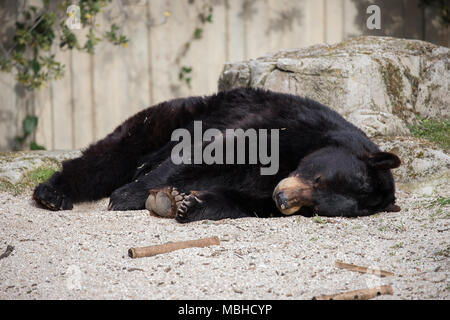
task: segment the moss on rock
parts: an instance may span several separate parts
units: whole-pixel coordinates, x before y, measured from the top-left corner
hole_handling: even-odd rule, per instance
[[[28,191],[33,189],[37,185],[45,181],[51,177],[59,168],[58,166],[52,166],[44,165],[37,168],[31,170],[24,173],[22,179],[17,183],[12,183],[4,178],[0,178],[0,191],[8,192],[14,195]]]

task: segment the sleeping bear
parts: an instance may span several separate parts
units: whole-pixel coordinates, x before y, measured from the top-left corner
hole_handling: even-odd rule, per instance
[[[32,198],[45,208],[52,210],[70,210],[74,203],[110,197],[109,210],[137,210],[146,208],[160,216],[171,217],[180,222],[188,222],[205,219],[217,220],[227,218],[254,217],[268,217],[294,214],[351,217],[368,215],[384,211],[400,211],[395,202],[395,185],[390,169],[398,167],[401,162],[396,155],[382,151],[360,130],[331,109],[315,101],[297,96],[259,89],[239,88],[205,97],[194,97],[171,100],[146,109],[129,118],[103,139],[86,148],[80,157],[63,162],[62,170],[35,188]],[[200,134],[213,130],[208,139],[202,139],[200,154],[215,141],[215,146],[210,154],[216,161],[195,161],[187,148],[180,151],[180,139],[174,139],[174,131],[197,135],[201,124]],[[267,133],[259,136],[257,147],[249,135],[244,135],[244,144],[233,144],[239,136],[227,133],[234,130]],[[267,161],[261,157],[255,162],[252,153],[275,153],[276,166],[264,174],[262,169],[267,168]],[[226,152],[226,160],[214,157]],[[174,148],[179,152],[180,157],[174,157]],[[261,144],[265,138],[269,146]],[[244,154],[236,155],[243,148]],[[241,162],[235,161],[239,155]]]

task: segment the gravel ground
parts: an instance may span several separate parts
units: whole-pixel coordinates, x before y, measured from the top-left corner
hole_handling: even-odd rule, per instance
[[[448,198],[448,191],[442,188],[432,196],[422,196],[398,191],[398,204],[404,209],[397,213],[382,213],[373,216],[353,219],[341,218],[308,218],[296,216],[268,219],[249,218],[236,220],[204,221],[183,225],[171,220],[149,216],[146,211],[106,212],[107,199],[79,205],[71,212],[52,212],[37,208],[27,195],[15,196],[0,192],[0,254],[11,244],[15,250],[7,257],[0,260],[0,299],[310,299],[314,296],[390,284],[394,290],[394,296],[382,296],[377,299],[450,299],[449,271],[450,231],[449,206],[442,206],[433,201],[439,196]],[[127,256],[127,250],[131,247],[165,243],[170,241],[187,240],[218,235],[221,241],[219,246],[186,249],[147,258],[132,259]],[[335,268],[335,260],[394,272],[395,276],[383,278]]]

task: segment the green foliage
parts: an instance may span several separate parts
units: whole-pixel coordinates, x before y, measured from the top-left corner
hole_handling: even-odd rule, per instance
[[[28,173],[27,176],[28,181],[29,179],[30,184],[34,185],[34,186],[47,180],[57,171],[53,168],[46,167],[42,167]]]
[[[413,136],[426,139],[437,144],[441,147],[446,150],[450,150],[450,120],[444,119],[439,121],[437,120],[417,117],[413,125],[408,125],[409,130]]]
[[[120,29],[116,24],[112,24],[111,27],[110,31],[107,31],[105,34],[105,38],[107,39],[112,43],[116,45],[121,45],[126,47],[128,40],[124,35],[118,33],[118,32]]]
[[[187,54],[191,47],[191,45],[194,41],[202,39],[204,30],[204,25],[208,23],[213,23],[213,7],[210,5],[205,5],[202,9],[198,16],[197,25],[194,30],[190,39],[184,43],[183,47],[181,52],[176,59],[176,63],[179,64],[181,59]],[[179,73],[179,80],[183,82],[191,89],[191,82],[192,78],[191,74],[192,70],[192,67],[181,66]]]
[[[28,137],[34,132],[37,127],[38,123],[38,118],[35,116],[31,115],[27,115],[23,121],[22,122],[22,126],[23,134],[20,136],[16,136],[15,139],[19,146],[23,146],[27,138]],[[33,150],[45,150],[45,148],[44,147],[39,145],[33,140],[30,144],[30,149]]]
[[[202,38],[203,30],[202,28],[196,28],[194,31],[193,37],[195,38],[193,39],[200,39]]]
[[[110,28],[102,37],[98,35],[97,26],[95,22],[95,16],[102,11],[111,0],[80,0],[74,3],[80,7],[80,22],[83,28],[88,26],[89,32],[85,44],[81,45],[76,35],[66,24],[67,19],[73,16],[72,12],[66,13],[67,7],[73,3],[67,0],[61,1],[57,7],[51,6],[49,1],[43,0],[41,9],[35,6],[28,6],[18,18],[15,24],[16,28],[11,49],[3,51],[0,57],[0,70],[7,72],[14,72],[19,83],[30,89],[37,89],[51,79],[58,79],[64,75],[64,65],[55,59],[55,55],[50,52],[54,42],[59,41],[59,49],[76,49],[93,54],[96,45],[104,39],[115,45],[126,46],[128,39],[120,32],[120,28],[113,23]]]
[[[76,49],[93,55],[97,44],[104,40],[116,45],[127,46],[128,38],[120,32],[120,28],[115,24],[110,25],[110,30],[101,35],[97,28],[100,27],[95,22],[95,16],[101,12],[113,0],[83,0],[73,1],[69,0],[57,1],[42,0],[42,7],[30,5],[26,7],[17,18],[11,46],[8,50],[0,45],[0,71],[15,74],[16,81],[27,89],[32,90],[40,88],[52,79],[58,79],[64,76],[65,65],[55,59],[55,54],[50,51],[57,44],[60,50],[71,50]],[[80,44],[78,37],[66,24],[67,20],[74,17],[74,12],[65,12],[71,4],[78,5],[79,11],[76,16],[80,23],[82,28],[90,28],[84,44]],[[16,137],[16,141],[22,148],[27,137],[33,133],[37,126],[37,117],[28,115],[23,122],[23,135]],[[29,144],[31,149],[44,149],[33,141]]]
[[[440,250],[436,252],[435,253],[436,257],[437,256],[449,257],[450,255],[450,246],[447,246],[447,247]]]
[[[326,224],[327,222],[327,221],[316,214],[315,215],[312,220],[315,223],[322,224]]]
[[[87,34],[87,39],[85,44],[83,47],[89,54],[93,54],[95,50],[95,46],[100,42],[101,42],[101,38],[97,37],[95,33],[94,33],[92,29],[90,29],[88,35]]]
[[[44,83],[53,77],[57,78],[63,74],[63,66],[58,62],[54,60],[54,55],[49,53],[52,44],[55,38],[54,26],[56,19],[56,14],[53,12],[39,12],[36,7],[31,6],[22,13],[23,21],[16,21],[16,31],[13,38],[13,47],[7,52],[3,52],[0,59],[0,70],[8,72],[15,71],[18,83],[22,84],[29,88],[38,88]]]
[[[425,204],[425,208],[430,208],[436,206],[442,207],[449,206],[450,204],[450,198],[442,197],[440,197],[436,199],[431,201],[426,205]]]
[[[55,172],[59,170],[58,166],[51,164],[47,164],[31,170],[25,173],[22,178],[18,183],[14,184],[4,179],[0,179],[0,191],[4,192],[8,192],[14,195],[20,194],[27,190],[33,189],[37,185],[49,179]]]
[[[191,78],[192,80],[190,73],[191,75],[192,70],[192,67],[182,66],[182,67],[179,73],[179,80],[182,81],[184,81],[190,88]]]

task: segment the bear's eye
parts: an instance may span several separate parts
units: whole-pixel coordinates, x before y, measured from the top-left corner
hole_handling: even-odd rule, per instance
[[[320,176],[322,175],[319,175],[315,176],[313,183],[313,187],[316,188],[318,188],[320,186],[322,177]]]

